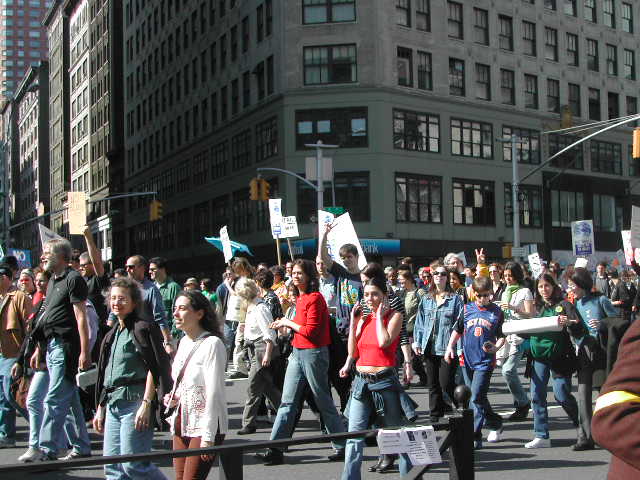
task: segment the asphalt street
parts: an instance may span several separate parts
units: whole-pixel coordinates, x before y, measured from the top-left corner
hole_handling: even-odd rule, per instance
[[[531,413],[527,422],[505,424],[503,440],[496,444],[485,443],[485,447],[475,453],[476,479],[481,480],[507,479],[512,480],[565,480],[569,478],[584,480],[600,480],[606,478],[609,456],[608,452],[598,449],[593,451],[573,452],[570,447],[575,441],[575,430],[561,409],[554,405],[553,394],[548,392],[552,448],[535,450],[524,449],[524,444],[533,438]],[[343,464],[327,462],[326,455],[332,452],[328,444],[312,444],[292,447],[286,455],[286,463],[280,466],[265,467],[250,454],[245,454],[244,479],[277,480],[303,478],[307,480],[328,480],[339,479]],[[251,436],[238,437],[235,432],[241,427],[241,417],[246,386],[246,380],[228,382],[228,403],[230,415],[230,432],[226,442],[238,442],[269,439],[270,428],[266,426]],[[490,398],[495,410],[506,417],[512,411],[510,395],[500,374],[494,374]],[[103,478],[102,467],[95,467],[82,470],[40,473],[28,476],[49,480]],[[25,451],[28,432],[25,419],[19,419],[17,448],[0,450],[0,461],[4,465],[15,463],[17,457]],[[295,436],[318,435],[318,422],[309,410],[305,410]],[[363,467],[363,479],[399,478],[398,472],[384,474],[368,473],[365,468],[376,460],[377,447],[368,447],[365,451],[366,458]],[[410,394],[420,404],[418,424],[425,418],[427,397],[425,388],[411,387]],[[439,480],[448,479],[448,468],[446,462],[433,467],[424,478]],[[157,433],[153,448],[160,450],[169,447],[169,433]],[[95,456],[101,454],[102,436],[90,431]],[[158,464],[169,479],[174,478],[171,462],[167,460]],[[2,480],[23,479],[25,474],[16,473],[2,476]],[[218,470],[214,467],[208,478],[213,479],[218,478]]]

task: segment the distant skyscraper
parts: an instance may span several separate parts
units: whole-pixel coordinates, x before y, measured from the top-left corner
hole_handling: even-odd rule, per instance
[[[52,5],[52,0],[1,0],[0,5],[0,95],[12,97],[30,65],[36,64],[42,59],[46,58],[48,53],[46,30],[42,25],[42,21],[48,8]]]

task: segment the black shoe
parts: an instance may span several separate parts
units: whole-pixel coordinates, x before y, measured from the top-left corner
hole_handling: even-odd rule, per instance
[[[575,451],[579,451],[594,450],[595,446],[593,441],[579,441],[574,445],[572,446],[572,450]]]
[[[430,421],[432,424],[439,423],[441,418],[442,418],[442,415],[430,415],[429,417]]]
[[[385,456],[384,455],[380,455],[378,459],[377,463],[369,467],[368,470],[370,472],[376,472],[377,470],[381,465],[385,458]]]
[[[528,404],[523,406],[517,407],[515,412],[507,419],[510,421],[517,422],[526,420],[530,409],[530,405]]]
[[[394,466],[395,460],[398,457],[395,455],[384,455],[384,457],[383,461],[380,465],[377,470],[378,473],[383,473],[389,470]]]
[[[238,371],[235,371],[227,376],[227,379],[241,379],[248,378],[248,374],[243,373]]]
[[[269,449],[264,453],[257,453],[256,457],[262,459],[265,466],[272,466],[279,465],[284,463],[284,458],[283,453],[278,450],[274,449]]]
[[[329,461],[334,462],[343,461],[345,457],[345,449],[339,449],[341,450],[337,450],[332,454],[327,457]]]
[[[251,425],[246,425],[248,426],[245,426],[241,429],[237,431],[237,434],[240,435],[246,435],[255,433],[257,429],[256,427]]]

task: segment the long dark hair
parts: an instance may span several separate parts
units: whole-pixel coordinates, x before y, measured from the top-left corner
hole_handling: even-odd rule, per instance
[[[217,316],[210,301],[199,291],[194,290],[183,290],[177,295],[176,299],[180,297],[184,297],[188,299],[192,308],[196,311],[202,310],[204,313],[202,318],[200,324],[203,329],[220,338],[223,338]]]
[[[373,286],[381,290],[384,295],[388,295],[388,291],[386,279],[377,275],[370,278],[364,282],[364,286]]]
[[[538,311],[547,305],[553,306],[564,300],[564,298],[561,287],[558,284],[554,277],[549,273],[543,273],[538,279],[536,286],[535,299],[535,306]],[[551,296],[548,302],[546,302],[540,293],[537,287],[541,281],[547,282],[553,286],[553,291]]]
[[[576,267],[570,279],[574,284],[585,291],[585,295],[599,296],[603,294],[598,291],[593,291],[593,280],[591,275],[586,269],[581,267]]]
[[[319,292],[319,286],[318,273],[314,262],[310,260],[304,259],[300,259],[295,260],[293,266],[298,266],[309,279],[307,287],[305,293]]]
[[[450,285],[449,278],[449,274],[448,270],[443,263],[436,262],[432,262],[430,266],[432,278],[435,276],[435,273],[438,268],[444,268],[447,272],[446,280],[444,291],[447,292],[452,293],[453,291]],[[428,296],[435,297],[437,290],[436,283],[434,279],[429,285]]]
[[[523,286],[524,282],[524,272],[521,265],[516,262],[510,261],[504,266],[503,273],[508,270],[511,272],[511,276],[513,277],[517,284]]]

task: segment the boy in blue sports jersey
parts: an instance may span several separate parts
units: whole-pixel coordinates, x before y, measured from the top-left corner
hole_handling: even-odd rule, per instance
[[[474,412],[474,425],[475,449],[482,448],[482,428],[485,423],[491,431],[488,436],[487,441],[492,443],[500,440],[502,431],[502,418],[492,411],[487,395],[493,370],[496,363],[496,353],[504,343],[505,339],[502,332],[502,326],[504,319],[502,310],[492,302],[492,287],[491,280],[486,277],[477,277],[473,280],[472,288],[475,293],[476,300],[465,305],[463,319],[459,320],[454,326],[444,358],[449,363],[455,358],[456,344],[462,336],[464,363],[463,371],[467,385],[471,388],[472,393],[471,402]]]

